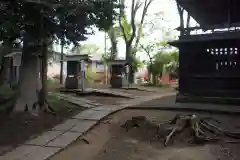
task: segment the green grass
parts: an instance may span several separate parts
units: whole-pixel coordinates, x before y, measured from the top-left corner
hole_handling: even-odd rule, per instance
[[[16,90],[12,90],[8,85],[4,85],[0,87],[0,98],[1,102],[5,102],[1,104],[0,105],[0,113],[9,113],[13,108],[15,104],[16,94]],[[60,99],[56,96],[52,95],[48,95],[47,100],[49,104],[54,110],[56,113],[61,112],[67,111],[76,108],[80,109],[77,106],[67,102],[67,101]]]
[[[69,102],[58,98],[57,96],[49,95],[48,98],[48,102],[49,104],[56,113],[64,111],[69,110],[76,108],[80,108],[70,103]]]

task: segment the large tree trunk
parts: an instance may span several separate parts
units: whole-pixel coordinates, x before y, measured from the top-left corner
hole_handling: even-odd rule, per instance
[[[0,58],[0,86],[4,83],[6,79],[6,75],[9,67],[10,67],[10,58],[4,58],[5,55],[10,53],[12,50],[12,43],[8,41],[6,41],[2,44],[1,48],[0,53],[1,51]]]
[[[40,73],[41,77],[41,88],[39,94],[39,105],[45,109],[48,107],[46,107],[47,105],[47,93],[48,95],[47,90],[47,45],[44,45],[43,48],[42,56],[41,65],[41,69]]]
[[[54,110],[52,109],[47,100],[48,93],[47,86],[47,79],[48,65],[47,61],[48,61],[47,57],[48,51],[48,47],[46,43],[45,43],[43,47],[42,53],[42,57],[40,71],[41,83],[40,81],[41,87],[39,88],[41,88],[39,92],[39,103],[41,110],[55,115],[56,114]]]
[[[129,83],[133,83],[134,81],[134,70],[132,65],[133,63],[132,53],[132,49],[131,45],[126,45],[126,59],[128,63],[129,67],[128,79]]]
[[[116,59],[117,53],[117,43],[114,39],[112,42],[111,40],[112,46],[111,50],[112,48],[111,55],[111,59],[114,60]]]
[[[1,61],[0,76],[0,86],[4,84],[8,78],[7,76],[8,70],[11,66],[10,67],[11,62],[11,58],[3,58],[2,63]]]
[[[20,77],[18,91],[18,95],[15,106],[14,111],[19,111],[21,112],[26,111],[30,111],[31,113],[35,113],[38,103],[38,79],[39,75],[38,68],[39,63],[38,62],[38,56],[33,54],[34,50],[29,44],[29,41],[25,40],[24,41],[22,53],[22,63],[20,69]]]
[[[64,56],[63,49],[64,46],[62,41],[61,46],[61,56],[60,69],[60,84],[63,84],[63,54]]]
[[[157,83],[157,79],[158,79],[156,74],[152,74],[152,82],[155,86]]]

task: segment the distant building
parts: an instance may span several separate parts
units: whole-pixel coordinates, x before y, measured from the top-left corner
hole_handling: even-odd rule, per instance
[[[10,58],[10,67],[8,70],[8,74],[7,79],[13,83],[16,82],[18,82],[19,78],[19,71],[21,63],[21,57],[22,53],[20,49],[16,49],[11,52],[13,53],[10,53],[4,56],[4,58]],[[57,52],[51,52],[51,54],[48,54],[48,72],[47,74],[48,78],[52,78],[60,74],[60,67],[61,53]],[[63,67],[63,72],[64,78],[65,80],[66,72],[66,62],[64,62]]]
[[[106,83],[107,77],[109,75],[107,66],[103,63],[102,59],[102,55],[93,55],[95,56],[90,56],[88,63],[88,69],[89,69],[94,73],[94,77],[92,77],[95,82]]]

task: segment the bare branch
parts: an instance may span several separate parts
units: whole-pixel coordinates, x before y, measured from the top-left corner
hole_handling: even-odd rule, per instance
[[[141,28],[143,26],[145,15],[146,17],[147,11],[150,5],[154,0],[148,0],[150,1],[146,0],[145,0],[144,5],[144,6],[141,19],[140,24]],[[138,32],[138,34],[136,38],[136,42],[134,46],[134,48],[137,48],[138,44],[140,40],[141,32]]]
[[[132,32],[129,42],[128,40],[128,44],[132,44],[132,42],[136,35],[136,30],[135,19],[138,8],[139,10],[139,6],[138,3],[139,5],[139,0],[138,1],[135,6],[135,0],[132,0],[131,15],[131,20]]]
[[[124,27],[123,27],[121,18],[123,17],[124,13],[123,9],[124,8],[120,7],[119,23],[123,36],[123,37],[126,43],[127,41],[127,35],[126,35]],[[124,4],[124,0],[119,0],[120,5],[123,6]]]
[[[149,58],[151,64],[152,62],[152,58],[150,54],[149,49],[148,51],[146,47],[145,47],[140,43],[139,42],[140,47],[146,52]]]

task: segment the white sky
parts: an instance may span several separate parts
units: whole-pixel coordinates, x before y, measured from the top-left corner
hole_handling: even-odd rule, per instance
[[[173,29],[177,28],[179,25],[179,17],[177,7],[176,8],[175,0],[154,0],[154,1],[150,6],[148,10],[148,16],[146,17],[146,21],[154,20],[155,16],[153,15],[159,12],[164,12],[164,21],[162,21],[156,20],[156,24],[167,27]],[[82,43],[84,43],[95,44],[101,48],[101,54],[103,54],[105,45],[104,40],[105,33],[104,32],[96,31],[95,35],[93,35],[89,36],[88,40]],[[144,37],[144,42],[147,41],[149,42],[158,40],[159,42],[161,39],[161,31],[157,28],[152,34],[147,37]],[[122,39],[118,44],[118,56],[121,57],[125,57],[125,49],[124,42]],[[127,4],[128,8],[126,8],[127,17],[130,19],[130,9],[131,3]],[[147,56],[143,53],[139,53],[137,56],[141,59],[147,59]],[[137,21],[140,21],[141,15],[142,10],[139,10],[136,17]],[[110,42],[111,41],[107,40],[107,48],[111,47],[110,46]],[[61,47],[57,46],[56,46],[55,50],[59,51]],[[131,0],[126,0],[126,2],[131,2]],[[146,33],[146,28],[145,31]],[[143,32],[144,34],[144,29]]]

